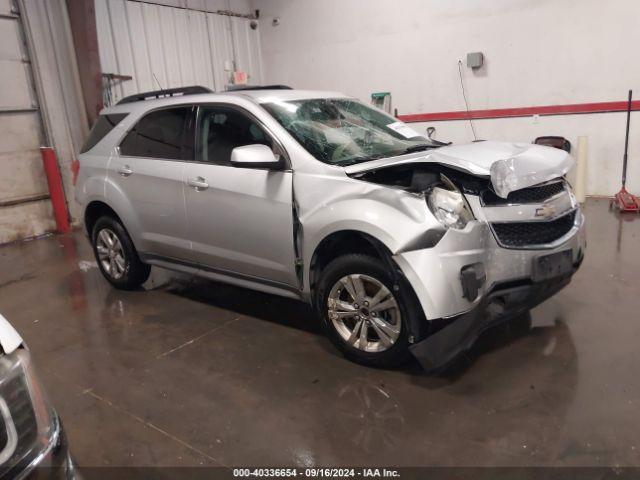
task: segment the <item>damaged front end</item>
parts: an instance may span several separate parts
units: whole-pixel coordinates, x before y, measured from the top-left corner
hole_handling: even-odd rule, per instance
[[[358,177],[362,176],[370,178],[372,173],[380,173],[382,178],[386,176],[390,178],[397,174],[393,172],[381,173],[388,168],[396,170],[408,167],[408,171],[428,165],[445,168],[488,181],[491,188],[499,197],[506,198],[512,192],[565,176],[575,163],[572,157],[563,150],[532,144],[480,141],[471,144],[448,146],[421,153],[406,155],[399,157],[382,159],[346,167],[345,170],[348,175]],[[396,179],[404,186],[413,190],[420,185],[413,183],[405,174],[404,180]]]
[[[432,371],[441,369],[470,347],[482,332],[493,325],[511,319],[544,301],[567,285],[582,261],[586,244],[584,218],[565,178],[574,161],[566,152],[536,145],[479,142],[469,145],[446,147],[418,156],[390,161],[386,159],[346,168],[352,178],[410,192],[423,199],[438,225],[428,231],[431,244],[410,242],[393,253],[393,259],[413,287],[430,327],[412,332],[412,352],[426,370]]]

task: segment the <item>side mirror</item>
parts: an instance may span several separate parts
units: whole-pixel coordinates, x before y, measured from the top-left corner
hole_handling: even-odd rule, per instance
[[[231,162],[232,166],[240,168],[257,168],[278,170],[283,168],[283,162],[280,156],[276,156],[268,146],[260,144],[254,144],[234,148],[231,153]]]

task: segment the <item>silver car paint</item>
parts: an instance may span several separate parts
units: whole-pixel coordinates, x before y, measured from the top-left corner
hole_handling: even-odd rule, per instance
[[[191,247],[187,230],[187,221],[183,196],[183,178],[185,174],[185,163],[170,160],[123,156],[115,152],[108,165],[106,182],[107,188],[106,197],[109,202],[119,199],[126,199],[137,217],[135,233],[142,251],[154,252],[158,254],[180,258],[191,251]]]
[[[187,96],[125,104],[107,109],[104,113],[130,112],[129,116],[89,152],[80,156],[81,167],[76,194],[78,202],[85,207],[92,200],[106,201],[122,219],[136,247],[148,262],[270,292],[310,299],[310,263],[319,244],[331,234],[347,230],[365,233],[379,240],[389,251],[412,285],[428,319],[457,315],[474,306],[462,297],[459,275],[461,266],[480,261],[487,266],[487,280],[483,292],[495,282],[530,277],[532,257],[571,247],[575,259],[584,244],[584,221],[578,214],[575,230],[552,249],[510,250],[499,247],[486,221],[490,215],[505,219],[533,220],[530,208],[503,207],[499,210],[481,208],[479,199],[467,196],[476,217],[464,230],[449,230],[435,247],[415,249],[427,232],[443,230],[428,208],[423,195],[358,180],[347,174],[404,162],[435,162],[447,164],[480,176],[490,177],[493,163],[510,158],[509,152],[530,150],[536,157],[553,160],[545,163],[545,176],[561,176],[566,169],[567,156],[547,147],[489,142],[442,148],[432,152],[374,161],[345,168],[321,163],[314,158],[260,106],[260,102],[293,99],[346,97],[339,93],[292,91],[252,91]],[[290,162],[291,171],[280,172],[177,161],[154,174],[182,181],[182,198],[177,195],[173,181],[158,189],[152,181],[140,183],[138,191],[133,196],[125,185],[140,171],[152,175],[138,159],[124,159],[114,147],[142,115],[154,109],[182,104],[226,104],[243,108],[257,118],[270,133],[281,142]],[[303,268],[302,283],[295,275],[292,204],[295,199],[302,232],[299,254]],[[188,184],[188,179],[205,178],[210,187],[203,192]],[[168,212],[176,222],[164,231],[162,215]],[[128,164],[134,172],[128,177],[121,177],[116,170]],[[514,176],[525,185],[534,178],[525,171]],[[187,261],[175,264],[153,254]],[[184,238],[179,233],[186,222]]]
[[[201,178],[209,185],[206,189],[184,188],[187,224],[187,236],[191,242],[190,261],[214,267],[220,270],[262,278],[292,286],[296,286],[292,207],[292,171],[271,171],[264,169],[240,168],[232,166],[198,163],[186,163],[185,168],[186,179]]]

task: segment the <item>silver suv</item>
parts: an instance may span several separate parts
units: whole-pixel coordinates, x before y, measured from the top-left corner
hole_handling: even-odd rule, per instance
[[[469,346],[485,328],[534,306],[564,287],[580,264],[585,247],[584,218],[564,176],[574,163],[566,151],[535,145],[484,141],[454,146],[435,141],[385,113],[340,93],[294,90],[275,85],[214,94],[199,86],[130,96],[102,112],[82,152],[76,194],[101,273],[117,288],[135,289],[148,278],[151,264],[312,303],[331,339],[348,358],[367,365],[396,366],[412,354],[429,370],[443,367]]]

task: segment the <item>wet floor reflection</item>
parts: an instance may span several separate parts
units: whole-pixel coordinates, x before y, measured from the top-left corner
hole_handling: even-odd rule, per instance
[[[589,244],[585,263],[570,285],[542,309],[487,331],[456,365],[441,375],[424,375],[416,362],[394,370],[367,369],[343,359],[324,336],[311,310],[302,303],[155,269],[149,281],[141,291],[122,292],[112,289],[95,268],[90,248],[81,235],[59,236],[0,250],[0,310],[18,327],[34,353],[44,380],[68,428],[75,456],[83,464],[148,464],[156,462],[197,465],[204,459],[184,444],[226,464],[285,465],[572,465],[640,465],[640,432],[637,340],[640,336],[637,314],[640,224],[623,220],[618,234],[619,219],[596,201],[587,208]],[[180,444],[141,423],[136,425],[123,411],[154,425],[184,443]],[[100,431],[100,448],[96,448],[95,431]],[[104,399],[100,403],[85,391]]]
[[[415,361],[397,370],[366,369],[330,354],[331,346],[313,353],[318,369],[312,375],[320,375],[326,363],[337,365],[329,378],[323,378],[325,396],[317,398],[318,406],[334,421],[335,438],[348,450],[351,461],[368,463],[375,457],[381,462],[420,457],[420,464],[436,463],[443,458],[460,459],[460,452],[454,453],[453,442],[471,464],[491,464],[492,459],[503,458],[507,464],[552,457],[561,451],[564,439],[557,434],[574,399],[578,376],[578,360],[570,330],[562,319],[561,308],[553,308],[534,314],[529,313],[486,331],[474,346],[445,371],[437,375],[425,375]],[[198,281],[198,285],[169,288],[171,293],[216,306],[221,305],[243,315],[250,311],[253,318],[280,323],[281,318],[295,319],[281,323],[305,331],[303,322],[313,322],[313,316],[293,300],[279,299],[260,304],[265,307],[256,311],[254,302],[267,301],[245,294],[244,290]],[[288,348],[271,337],[264,345],[278,345],[274,363],[282,362]],[[322,439],[310,443],[307,438],[306,451],[315,452],[314,458],[322,457]],[[297,429],[292,425],[287,425],[281,436]],[[318,334],[318,342],[326,342],[315,327],[310,333]],[[312,414],[308,426],[316,425]],[[303,370],[298,376],[304,378]]]
[[[338,390],[335,412],[337,421],[336,427],[341,430],[344,437],[349,439],[351,445],[356,447],[367,453],[374,453],[382,449],[392,451],[399,447],[404,434],[405,419],[403,415],[401,405],[388,393],[384,387],[361,380],[354,380],[354,382],[343,386]]]

